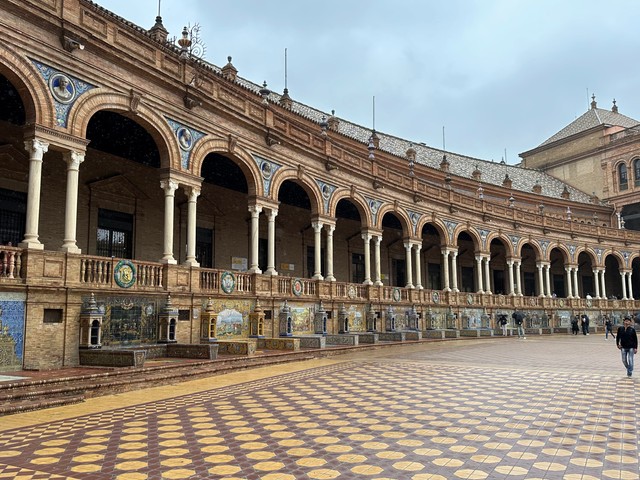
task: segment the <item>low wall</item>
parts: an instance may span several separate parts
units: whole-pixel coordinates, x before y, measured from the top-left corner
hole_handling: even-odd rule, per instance
[[[300,341],[300,348],[322,349],[326,347],[326,338],[323,336],[317,335],[319,336],[303,336],[297,337]]]
[[[329,335],[325,336],[327,345],[336,346],[355,346],[359,344],[359,336],[352,334],[339,334],[337,335]]]
[[[373,333],[369,332],[363,333],[358,332],[353,334],[357,335],[359,344],[377,344],[379,341],[379,337],[377,333]]]
[[[380,342],[381,341],[404,342],[406,339],[406,332],[380,332],[378,333],[379,337]]]
[[[170,358],[182,358],[199,359],[212,360],[217,358],[218,345],[214,343],[209,344],[167,344],[166,347],[167,352],[166,356]]]
[[[406,331],[405,333],[404,331],[406,340],[413,341],[421,340],[422,338],[422,332],[418,331]]]
[[[271,350],[299,351],[300,347],[300,339],[291,337],[280,337],[276,338],[259,338],[257,342],[258,348],[262,349]]]
[[[236,355],[253,356],[256,352],[257,341],[254,338],[249,340],[222,340],[217,342],[218,348],[217,355]]]
[[[147,352],[144,350],[95,349],[81,349],[79,352],[79,365],[84,366],[122,367],[142,367],[145,361]]]
[[[476,337],[489,336],[493,336],[494,333],[493,330],[485,329],[464,329],[459,332],[461,337]]]
[[[427,330],[422,332],[423,339],[424,338],[444,339],[445,337],[445,331],[443,330]]]

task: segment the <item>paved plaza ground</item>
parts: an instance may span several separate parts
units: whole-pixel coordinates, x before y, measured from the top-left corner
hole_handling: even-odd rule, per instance
[[[638,378],[627,378],[613,340],[605,341],[603,335],[577,336],[558,335],[541,337],[452,340],[386,348],[282,365],[251,369],[190,382],[90,399],[83,404],[0,417],[0,478],[123,480],[154,479],[257,479],[272,480],[339,479],[447,480],[452,479],[639,479],[639,427]]]

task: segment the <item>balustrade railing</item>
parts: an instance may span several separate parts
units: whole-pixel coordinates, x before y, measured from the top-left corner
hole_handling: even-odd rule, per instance
[[[22,249],[17,247],[7,246],[2,245],[0,248],[0,277],[10,279],[23,278],[22,271]]]
[[[85,284],[90,284],[98,286],[111,286],[115,282],[114,271],[120,260],[112,258],[83,256],[80,262],[79,282]],[[160,288],[164,286],[164,265],[159,263],[135,261],[129,261],[133,267],[134,282],[132,286]]]

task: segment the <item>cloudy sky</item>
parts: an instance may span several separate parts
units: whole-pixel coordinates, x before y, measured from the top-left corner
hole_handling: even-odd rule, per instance
[[[438,0],[272,0],[161,0],[161,15],[171,37],[180,35],[183,26],[199,24],[207,61],[221,67],[230,55],[241,77],[259,84],[266,80],[271,90],[281,94],[285,85],[284,55],[287,49],[287,86],[292,99],[366,127],[373,127],[375,98],[375,130],[442,149],[444,128],[447,150],[482,159],[500,161],[505,155],[509,164],[518,163],[518,154],[535,147],[589,109],[590,96],[595,93],[599,108],[611,109],[614,97],[621,113],[640,120],[640,63],[638,59],[640,2],[636,0]],[[98,4],[144,28],[153,26],[158,9],[158,0],[95,0]]]

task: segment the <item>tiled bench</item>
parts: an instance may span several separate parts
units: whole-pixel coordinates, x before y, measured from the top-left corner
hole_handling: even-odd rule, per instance
[[[277,338],[262,338],[258,339],[258,348],[262,349],[271,350],[299,351],[300,347],[300,339],[291,337],[281,337]]]
[[[245,340],[220,340],[217,342],[218,348],[217,355],[240,355],[251,356],[255,355],[257,348],[257,341],[254,339],[247,339]]]

